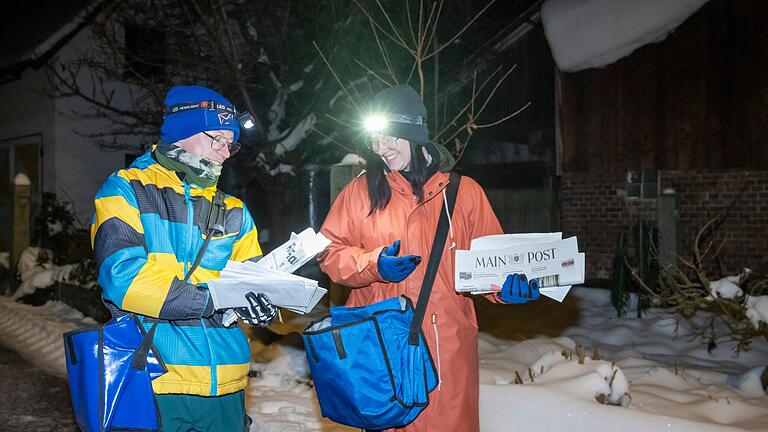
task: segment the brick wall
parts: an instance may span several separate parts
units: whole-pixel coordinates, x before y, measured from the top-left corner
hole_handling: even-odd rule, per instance
[[[678,252],[685,258],[692,256],[692,246],[699,229],[740,194],[738,199],[729,210],[725,221],[717,230],[713,238],[717,241],[727,232],[728,240],[720,254],[724,265],[730,271],[736,272],[745,265],[762,274],[768,274],[768,171],[750,171],[710,173],[691,171],[659,171],[661,191],[670,187],[676,192],[678,213]],[[564,235],[578,235],[580,248],[587,256],[587,279],[600,279],[609,277],[619,231],[623,226],[632,227],[640,220],[655,221],[656,215],[655,200],[627,199],[624,191],[625,181],[623,174],[582,175],[569,173],[562,177],[560,194],[561,210],[561,227]],[[708,269],[712,275],[719,275],[719,265]],[[630,253],[634,247],[631,243],[629,247]]]

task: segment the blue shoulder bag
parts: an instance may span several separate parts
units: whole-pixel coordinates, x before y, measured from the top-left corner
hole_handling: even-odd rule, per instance
[[[448,212],[453,212],[461,176],[452,173],[447,191],[448,209],[441,213],[416,309],[406,296],[396,297],[362,307],[332,307],[330,316],[311,324],[303,333],[304,345],[322,414],[335,422],[354,427],[375,430],[401,427],[413,422],[429,403],[429,394],[438,385],[438,378],[430,352],[423,335],[422,324],[448,233]]]

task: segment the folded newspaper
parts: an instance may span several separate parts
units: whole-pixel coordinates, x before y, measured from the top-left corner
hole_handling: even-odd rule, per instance
[[[327,247],[331,242],[320,233],[315,233],[311,227],[298,234],[293,233],[288,241],[263,257],[257,262],[244,262],[228,261],[219,279],[208,281],[207,284],[216,309],[220,309],[251,306],[244,297],[249,292],[264,293],[275,306],[301,314],[312,310],[328,290],[318,286],[318,281],[291,274]],[[236,314],[230,310],[225,313],[224,324],[229,325],[235,322]]]
[[[524,273],[529,280],[538,279],[541,294],[562,302],[572,285],[584,283],[585,255],[578,252],[578,245],[576,237],[562,239],[562,233],[530,233],[528,234],[508,234],[488,236],[473,240],[469,250],[457,250],[455,257],[455,288],[457,292],[477,294],[485,294],[500,291],[506,277],[513,273]]]

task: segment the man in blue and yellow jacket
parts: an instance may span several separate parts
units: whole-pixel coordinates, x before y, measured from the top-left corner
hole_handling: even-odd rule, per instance
[[[239,149],[240,124],[234,106],[221,95],[207,88],[195,86],[173,87],[166,96],[160,142],[127,168],[113,173],[95,196],[95,215],[91,230],[91,238],[105,302],[115,316],[130,313],[138,314],[147,330],[157,321],[154,342],[168,372],[152,381],[164,431],[244,431],[250,421],[245,412],[244,405],[250,358],[249,344],[239,326],[224,327],[221,312],[215,310],[205,282],[217,278],[228,260],[242,261],[251,260],[262,255],[253,220],[244,202],[225,194],[224,230],[212,236],[198,266],[185,281],[185,275],[193,264],[204,242],[208,220],[223,162]],[[262,295],[256,324],[267,325],[275,317],[274,308]]]

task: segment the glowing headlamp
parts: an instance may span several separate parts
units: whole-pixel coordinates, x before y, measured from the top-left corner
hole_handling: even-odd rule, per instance
[[[386,129],[388,124],[388,120],[386,116],[379,114],[373,114],[364,119],[363,123],[364,129],[369,133],[381,133]]]
[[[364,119],[363,124],[364,129],[369,133],[384,133],[390,124],[391,123],[396,123],[418,125],[426,125],[426,119],[421,116],[388,113],[388,114],[378,114],[371,114]]]
[[[255,144],[258,145],[262,144],[266,139],[264,130],[259,120],[247,111],[237,114],[237,119],[245,135],[248,136],[250,141]]]
[[[256,125],[256,119],[248,112],[246,111],[242,113],[239,113],[237,117],[240,124],[244,129],[253,129]]]

